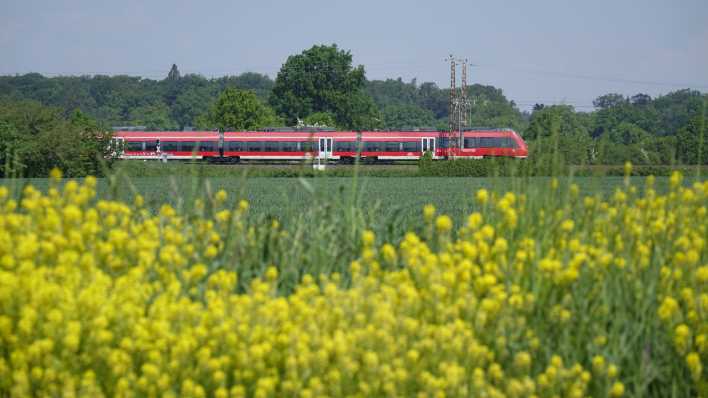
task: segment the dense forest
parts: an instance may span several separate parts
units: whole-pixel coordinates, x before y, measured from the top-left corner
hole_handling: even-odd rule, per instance
[[[406,82],[401,79],[367,80],[364,66],[353,66],[351,53],[332,46],[316,46],[288,58],[274,80],[264,74],[252,73],[209,79],[197,74],[182,75],[174,64],[161,81],[129,76],[68,76],[46,77],[36,73],[12,76],[0,76],[0,159],[5,164],[13,154],[22,153],[23,142],[38,136],[37,125],[29,126],[26,120],[43,117],[51,122],[43,131],[54,131],[59,126],[75,126],[77,118],[88,120],[105,130],[125,126],[142,126],[149,130],[167,130],[229,128],[254,129],[270,126],[303,124],[352,129],[393,129],[417,127],[447,128],[449,90],[430,82]],[[473,102],[469,126],[482,127],[511,127],[520,132],[536,151],[535,156],[553,156],[571,164],[618,164],[630,161],[636,164],[705,164],[708,160],[702,153],[708,95],[688,88],[654,98],[642,93],[629,97],[618,94],[607,94],[594,100],[595,111],[579,112],[569,105],[536,105],[531,112],[523,112],[496,87],[476,84],[468,87],[468,95]]]

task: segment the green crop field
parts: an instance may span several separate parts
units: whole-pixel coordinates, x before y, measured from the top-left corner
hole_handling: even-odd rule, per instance
[[[465,216],[476,210],[473,194],[481,187],[502,194],[509,191],[536,197],[548,195],[552,179],[547,177],[520,178],[376,177],[326,177],[304,178],[250,177],[237,176],[201,178],[184,175],[168,177],[115,177],[98,179],[97,194],[98,198],[115,199],[131,202],[137,193],[144,198],[145,206],[155,213],[165,202],[184,212],[191,211],[195,199],[212,197],[219,189],[226,192],[232,205],[242,199],[249,201],[248,220],[256,225],[278,220],[284,229],[300,235],[304,240],[319,241],[319,234],[332,245],[328,250],[313,244],[310,248],[328,257],[334,251],[337,266],[344,266],[357,255],[356,246],[350,242],[364,227],[373,230],[382,241],[400,242],[406,231],[416,230],[420,223],[423,205],[432,204],[441,214],[448,214],[456,225],[461,223]],[[624,184],[623,177],[577,177],[559,179],[561,189],[575,183],[583,195],[599,194],[605,196]],[[0,184],[8,186],[12,195],[18,198],[24,186],[30,184],[45,192],[50,179],[4,179]],[[656,190],[663,193],[668,187],[668,177],[657,177]],[[644,185],[645,177],[632,177],[629,181],[639,187]],[[694,180],[686,177],[686,185]],[[302,261],[310,261],[304,253]]]
[[[275,217],[287,224],[289,219],[302,216],[315,207],[328,206],[333,207],[355,205],[367,214],[375,225],[387,225],[392,224],[405,229],[409,222],[417,222],[422,208],[426,204],[433,204],[441,212],[448,214],[456,221],[473,209],[472,195],[479,187],[501,192],[511,190],[522,194],[525,190],[542,190],[550,187],[550,178],[540,177],[525,179],[504,178],[390,177],[364,177],[357,179],[345,177],[299,178],[258,177],[222,177],[200,178],[188,176],[172,177],[122,177],[112,183],[107,179],[98,179],[98,197],[131,200],[135,193],[142,195],[148,208],[155,209],[164,203],[181,206],[190,204],[193,199],[223,189],[228,193],[231,199],[246,199],[250,202],[252,216]],[[560,178],[560,184],[576,183],[583,194],[601,193],[606,195],[623,184],[623,177],[577,177],[570,179]],[[44,191],[48,184],[48,179],[0,179],[0,185],[7,185],[17,197],[23,186],[30,184]],[[668,185],[668,178],[658,176],[656,184],[659,191],[665,190]],[[633,177],[631,183],[642,186],[644,177]],[[687,183],[693,180],[687,177]],[[309,220],[314,223],[319,220]]]

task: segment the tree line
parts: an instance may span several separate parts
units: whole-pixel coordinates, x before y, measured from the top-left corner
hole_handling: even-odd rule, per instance
[[[7,116],[23,112],[20,107],[42,115],[52,115],[54,125],[41,131],[52,131],[58,126],[70,126],[77,114],[97,127],[142,126],[148,130],[212,129],[220,128],[256,129],[265,127],[302,124],[348,129],[395,129],[419,127],[447,128],[449,91],[431,82],[404,81],[400,79],[367,80],[364,66],[355,66],[350,52],[333,45],[317,45],[287,59],[274,79],[262,74],[252,72],[210,79],[197,74],[181,74],[174,64],[164,79],[155,80],[129,76],[68,76],[46,77],[36,73],[13,76],[0,76],[0,150],[4,159],[9,159],[9,153],[22,153],[16,137],[35,137],[35,130]],[[476,84],[468,87],[468,97],[474,102],[469,117],[470,126],[515,128],[531,145],[533,155],[571,164],[618,164],[630,161],[636,164],[687,164],[706,163],[708,156],[703,156],[707,94],[690,89],[680,90],[655,98],[640,93],[631,97],[615,94],[605,95],[594,100],[595,111],[580,112],[569,105],[536,105],[532,111],[523,112],[496,87]]]

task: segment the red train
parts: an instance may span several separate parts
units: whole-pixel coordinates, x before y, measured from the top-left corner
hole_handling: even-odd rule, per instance
[[[318,130],[314,131],[287,131],[283,130],[270,131],[228,132],[203,131],[197,132],[168,132],[116,131],[113,137],[114,143],[120,150],[119,157],[123,159],[201,159],[217,162],[237,162],[241,160],[293,160],[314,159],[338,161],[344,163],[353,162],[358,152],[364,161],[391,160],[417,160],[428,150],[434,159],[459,158],[479,158],[495,156],[525,158],[529,155],[527,145],[517,133],[510,129],[471,129],[463,132],[462,147],[458,144],[460,140],[459,134],[433,131],[367,131],[363,132]]]

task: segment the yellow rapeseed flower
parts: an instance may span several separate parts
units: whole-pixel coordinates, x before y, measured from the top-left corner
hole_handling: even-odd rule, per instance
[[[445,215],[441,215],[436,218],[435,225],[437,230],[442,233],[449,232],[452,228],[453,225],[452,220],[449,216]]]
[[[624,384],[620,382],[615,382],[610,389],[610,396],[615,397],[620,397],[624,395],[625,389]]]
[[[489,197],[489,193],[486,189],[482,188],[477,191],[476,196],[477,201],[482,205],[485,205],[488,201]]]

